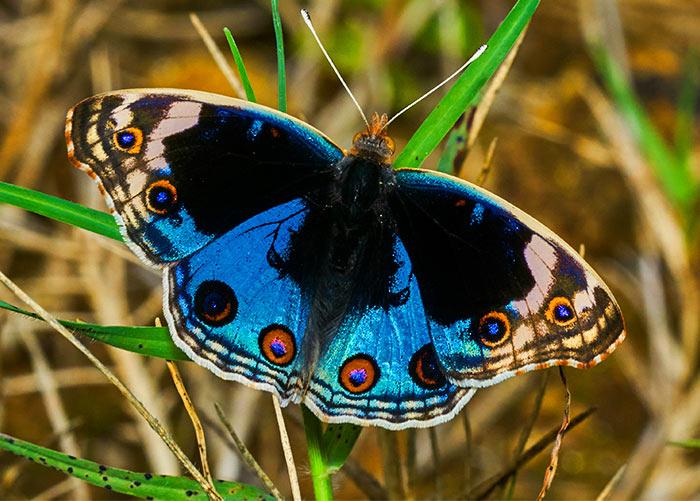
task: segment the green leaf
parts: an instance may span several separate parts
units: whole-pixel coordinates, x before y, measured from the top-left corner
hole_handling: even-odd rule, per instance
[[[257,102],[256,97],[247,73],[242,56],[237,46],[230,30],[225,26],[224,32],[235,62],[245,91],[247,100],[253,102]]]
[[[169,500],[178,500],[207,499],[206,493],[196,481],[186,477],[149,474],[109,467],[87,460],[73,457],[54,450],[43,447],[0,433],[0,449],[28,459],[38,464],[55,469],[96,486],[118,493],[145,498]],[[233,482],[215,481],[214,486],[225,500],[268,499],[274,499],[267,493],[256,487],[245,484]]]
[[[321,443],[323,448],[327,471],[332,474],[336,472],[342,467],[353,448],[363,428],[359,426],[351,424],[329,424],[323,434]]]
[[[669,444],[686,448],[695,449],[700,449],[700,439],[687,439],[689,440],[677,441],[670,441]]]
[[[469,66],[417,130],[394,162],[394,167],[419,167],[428,156],[438,145],[469,106],[476,104],[481,90],[496,71],[507,55],[517,39],[527,25],[539,4],[539,0],[519,0],[486,44],[489,46],[482,56]]]
[[[683,162],[677,161],[677,157],[667,145],[647,114],[638,99],[623,72],[604,47],[592,47],[592,56],[615,103],[630,128],[656,176],[670,200],[686,214],[692,208],[693,202],[698,192],[697,186],[687,165]]]
[[[686,170],[690,170],[690,160],[693,144],[695,113],[696,106],[698,102],[698,92],[700,89],[700,71],[698,58],[698,54],[693,51],[687,57],[685,64],[684,73],[678,105],[678,110],[675,134],[675,144],[676,154],[678,161]]]
[[[278,0],[271,0],[272,17],[276,42],[277,61],[278,69],[278,110],[287,113],[286,80],[285,59],[284,44],[281,19],[278,6]]]
[[[178,360],[189,361],[190,359],[173,343],[166,327],[130,326],[104,326],[93,324],[60,320],[59,322],[67,328],[97,341],[103,342],[112,346],[139,354],[171,360]],[[0,300],[0,308],[41,320],[38,315],[19,308]]]
[[[123,241],[118,227],[113,217],[106,213],[85,207],[79,204],[29,189],[2,182],[0,182],[0,201],[52,219],[82,228],[119,241]]]

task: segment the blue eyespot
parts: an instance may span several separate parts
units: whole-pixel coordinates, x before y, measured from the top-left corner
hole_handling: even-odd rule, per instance
[[[576,321],[576,314],[572,304],[566,297],[558,296],[551,300],[545,313],[546,318],[551,322],[564,327],[568,326]]]
[[[480,321],[477,332],[479,339],[483,345],[492,348],[499,346],[509,338],[510,334],[510,323],[507,316],[503,312],[493,311],[483,316]]]
[[[147,207],[150,211],[160,215],[165,215],[177,206],[177,190],[168,180],[162,179],[151,183],[146,191],[146,203]]]
[[[278,324],[272,324],[261,331],[259,338],[259,345],[262,355],[270,362],[279,366],[286,366],[293,360],[296,352],[296,345],[293,333],[285,326]]]
[[[113,140],[117,148],[129,154],[136,154],[140,152],[143,141],[143,132],[138,128],[134,127],[130,127],[116,132],[114,134]]]
[[[339,374],[339,382],[342,387],[349,392],[357,394],[369,391],[376,383],[380,376],[380,371],[374,359],[368,355],[362,354],[358,354],[346,360],[341,367]]]
[[[132,147],[136,142],[136,138],[134,134],[128,131],[123,131],[118,134],[117,139],[119,145],[124,149],[128,149]]]
[[[226,284],[220,281],[214,280],[202,282],[197,289],[194,300],[194,310],[197,317],[205,323],[211,326],[221,326],[225,325],[233,320],[237,314],[238,302],[233,290]]]

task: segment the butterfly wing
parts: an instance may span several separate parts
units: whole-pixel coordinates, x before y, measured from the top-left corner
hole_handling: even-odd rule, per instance
[[[69,158],[98,183],[131,248],[149,264],[163,268],[165,313],[173,341],[193,359],[221,376],[277,393],[285,403],[296,396],[299,353],[310,302],[295,283],[280,270],[294,233],[303,225],[308,209],[306,195],[326,184],[343,152],[320,133],[304,123],[270,109],[234,99],[199,92],[159,89],[122,91],[94,96],[76,105],[68,114],[66,129]]]
[[[537,221],[505,201],[465,181],[435,172],[413,169],[400,169],[397,173],[399,197],[394,210],[401,237],[410,256],[426,313],[431,337],[440,363],[449,379],[462,386],[487,386],[517,374],[554,365],[568,365],[581,368],[594,365],[610,354],[624,338],[624,326],[621,312],[611,293],[599,277],[571,247]]]
[[[323,350],[304,396],[306,405],[326,422],[349,422],[361,425],[376,425],[391,429],[432,426],[451,419],[469,400],[476,390],[468,388],[461,388],[446,380],[438,363],[430,336],[419,290],[406,249],[399,238],[394,237],[394,257],[398,267],[392,278],[390,294],[400,299],[392,305],[385,307],[376,306],[348,313],[337,332]]]
[[[120,226],[125,239],[143,260],[155,265],[176,261],[191,254],[252,216],[272,207],[298,198],[326,181],[331,172],[331,166],[343,156],[343,152],[319,132],[304,123],[265,107],[231,98],[193,91],[159,89],[118,91],[87,98],[68,112],[66,134],[69,157],[77,167],[85,171],[97,182]]]
[[[296,199],[252,217],[195,253],[169,268],[164,275],[165,310],[169,328],[176,344],[192,358],[224,379],[234,380],[276,393],[284,403],[293,398],[301,386],[300,377],[299,354],[308,320],[309,301],[294,281],[280,272],[280,263],[289,256],[291,238],[303,224],[308,210],[303,200]]]

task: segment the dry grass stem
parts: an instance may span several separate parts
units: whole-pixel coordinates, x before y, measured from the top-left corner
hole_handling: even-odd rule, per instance
[[[542,487],[538,495],[538,501],[543,499],[550,488],[553,480],[556,474],[559,458],[559,453],[561,448],[563,436],[570,424],[570,412],[571,396],[563,368],[559,366],[559,373],[565,392],[565,400],[563,420],[560,428],[556,436],[550,459],[549,465],[546,470]]]
[[[479,186],[483,186],[485,184],[492,169],[493,164],[493,160],[497,143],[497,138],[493,138],[489,145],[484,162],[484,163],[475,183]]]
[[[225,57],[201,21],[198,15],[194,13],[190,13],[190,21],[201,38],[217,66],[231,86],[235,93],[236,97],[245,98],[245,93],[241,81],[236,75]]]
[[[516,40],[507,56],[494,75],[485,90],[471,120],[467,142],[467,151],[470,151],[473,147],[499,90],[506,79],[528,30],[527,26]]]
[[[233,427],[226,417],[223,410],[218,403],[214,404],[218,418],[225,428],[232,443],[252,472],[256,475],[269,491],[276,499],[282,499],[282,495],[270,478],[265,472],[233,428]]]
[[[613,490],[622,477],[626,468],[626,464],[623,464],[616,472],[614,476],[610,480],[596,498],[596,501],[605,501],[610,499],[610,495]]]
[[[281,407],[277,398],[273,393],[272,399],[280,436],[280,440],[284,454],[288,472],[292,494],[294,501],[301,501],[301,495],[296,468],[291,447],[284,420]]]
[[[512,464],[501,472],[483,481],[466,494],[466,498],[471,499],[481,499],[485,498],[499,486],[505,482],[528,462],[545,449],[550,444],[556,440],[562,426],[559,426],[551,430],[521,454],[519,458]],[[573,417],[564,433],[565,434],[569,432],[589,417],[595,412],[596,408],[590,408]]]
[[[75,336],[29,296],[12,282],[4,273],[0,270],[0,281],[21,300],[34,311],[55,330],[87,357],[90,361],[119,391],[131,405],[146,421],[151,428],[156,432],[185,468],[210,496],[217,496],[216,491],[212,492],[209,484],[180,448],[170,434],[121,381],[118,377],[83,345]]]
[[[216,491],[214,487],[214,481],[212,477],[207,454],[206,439],[202,425],[196,410],[190,398],[179,371],[176,365],[173,361],[168,360],[166,363],[172,379],[175,386],[192,423],[195,433],[202,470],[202,472],[210,484],[210,488],[209,492],[216,492],[215,497],[210,494],[210,498],[220,501],[223,499]],[[161,325],[157,318],[156,325]]]

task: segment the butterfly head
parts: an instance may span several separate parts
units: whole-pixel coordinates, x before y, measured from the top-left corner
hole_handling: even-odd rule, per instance
[[[391,158],[395,150],[395,144],[392,138],[388,134],[386,130],[388,119],[386,114],[381,115],[374,113],[371,117],[366,130],[359,132],[354,136],[351,154],[360,157],[375,160],[381,163],[390,163]]]

